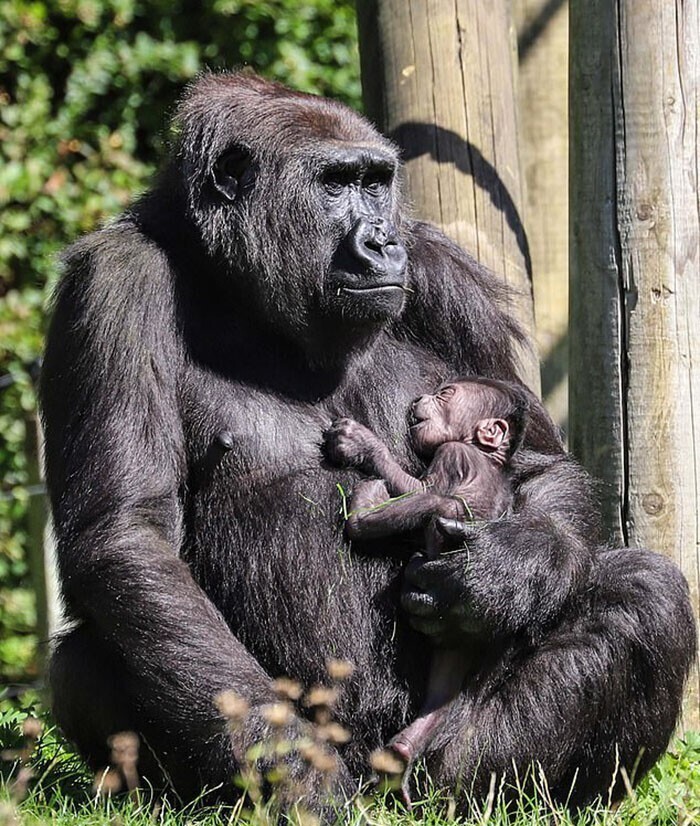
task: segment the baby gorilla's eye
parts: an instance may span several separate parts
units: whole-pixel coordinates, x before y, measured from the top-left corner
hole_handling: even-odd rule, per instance
[[[455,387],[449,384],[448,386],[441,388],[436,395],[436,399],[437,398],[442,401],[446,401],[450,399],[454,395],[455,391]]]

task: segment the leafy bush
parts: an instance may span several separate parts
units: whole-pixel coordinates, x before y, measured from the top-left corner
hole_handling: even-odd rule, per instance
[[[3,482],[0,491],[0,682],[31,677],[35,666],[34,611],[27,559],[28,461],[25,454],[26,422],[36,407],[30,368],[41,353],[45,303],[57,276],[56,255],[66,244],[116,213],[146,186],[165,142],[164,124],[184,84],[204,68],[247,66],[302,90],[321,93],[358,106],[360,93],[353,0],[149,0],[56,0],[44,2],[5,0],[0,7],[0,428],[0,471]]]

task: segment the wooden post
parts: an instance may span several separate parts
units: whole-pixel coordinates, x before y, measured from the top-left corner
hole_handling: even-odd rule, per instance
[[[554,420],[566,431],[568,411],[568,301],[569,283],[568,168],[568,0],[513,0],[513,11],[518,43],[518,85],[521,167],[525,183],[527,224],[532,264],[536,337],[541,366],[543,400]]]
[[[514,48],[507,0],[357,0],[364,99],[367,114],[402,147],[406,164],[407,189],[417,216],[439,225],[446,233],[521,292],[512,309],[530,334],[534,332],[530,259],[522,212],[523,201],[519,168],[514,78]],[[538,391],[539,371],[534,353],[522,355],[524,378]]]
[[[607,518],[618,542],[655,549],[675,559],[687,577],[696,609],[700,604],[700,516],[700,251],[698,104],[700,97],[700,23],[697,3],[666,0],[571,0],[571,383],[570,428],[572,449],[594,474],[606,481]],[[700,723],[700,678],[696,669],[688,692],[684,724],[696,728]]]
[[[26,416],[25,422],[26,434],[25,443],[28,473],[29,503],[27,517],[28,532],[27,539],[27,552],[35,599],[37,645],[37,667],[39,672],[43,674],[45,667],[49,629],[46,572],[44,564],[44,534],[47,518],[47,507],[42,468],[40,431],[37,414]]]
[[[43,463],[43,441],[41,425],[37,413],[25,419],[26,433],[26,449],[30,498],[28,512],[28,554],[36,605],[36,620],[38,643],[38,668],[41,673],[45,672],[51,638],[59,630],[61,618],[60,596],[57,578],[54,541],[45,482]]]

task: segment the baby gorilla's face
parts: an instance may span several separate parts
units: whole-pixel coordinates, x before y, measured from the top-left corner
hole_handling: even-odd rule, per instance
[[[483,408],[482,389],[478,384],[466,382],[455,382],[439,389],[435,394],[422,396],[413,403],[412,410],[413,423],[410,429],[411,437],[414,448],[419,455],[430,457],[441,444],[451,441],[472,441]]]

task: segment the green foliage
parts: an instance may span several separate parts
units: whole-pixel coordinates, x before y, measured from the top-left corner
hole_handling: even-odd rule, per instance
[[[204,68],[219,69],[245,65],[302,90],[333,96],[357,107],[360,95],[353,0],[166,0],[56,0],[44,2],[6,0],[0,6],[0,433],[0,680],[19,680],[31,675],[34,649],[32,600],[27,559],[30,467],[25,453],[26,421],[36,408],[29,367],[41,353],[45,303],[56,280],[56,255],[66,244],[120,211],[148,182],[166,141],[165,123],[183,86]]]

